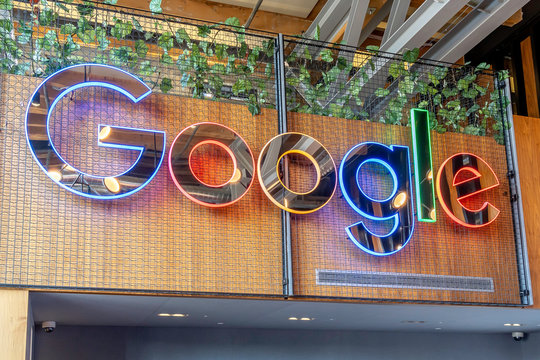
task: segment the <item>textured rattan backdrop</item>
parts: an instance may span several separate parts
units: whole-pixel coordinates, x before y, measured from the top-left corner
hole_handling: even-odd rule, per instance
[[[525,289],[522,256],[514,228],[518,220],[512,212],[507,160],[500,95],[493,75],[480,68],[458,67],[427,61],[417,61],[414,51],[401,55],[383,54],[374,49],[359,51],[288,37],[282,47],[274,34],[247,31],[222,24],[210,24],[103,5],[54,2],[32,6],[25,2],[13,1],[13,8],[1,15],[15,26],[2,32],[4,68],[1,78],[0,117],[0,284],[7,286],[172,293],[283,296],[284,285],[290,284],[288,296],[405,301],[498,304],[522,304]],[[314,214],[290,215],[290,228],[279,210],[265,196],[256,180],[246,197],[228,208],[214,209],[195,204],[178,191],[169,176],[166,161],[147,188],[127,198],[105,201],[77,197],[54,184],[33,160],[25,140],[24,115],[30,95],[43,78],[65,66],[85,62],[97,62],[117,66],[141,77],[154,91],[136,106],[110,89],[83,88],[64,98],[51,117],[50,134],[62,156],[81,170],[105,176],[125,170],[135,160],[132,152],[97,147],[97,124],[164,130],[167,135],[167,152],[176,134],[187,126],[206,120],[230,126],[246,140],[256,158],[267,141],[278,134],[278,124],[317,138],[329,150],[337,166],[348,149],[363,141],[405,145],[412,151],[408,112],[412,106],[427,109],[431,114],[433,162],[435,172],[445,159],[457,152],[471,152],[485,159],[493,167],[501,186],[481,196],[501,210],[498,220],[483,229],[468,229],[453,223],[437,204],[437,223],[416,223],[413,238],[405,248],[390,257],[376,257],[363,252],[348,239],[344,228],[359,220],[338,191],[327,206]],[[208,182],[220,183],[231,168],[226,154],[210,147],[198,149],[194,169]],[[299,157],[289,156],[291,188],[300,191],[309,191],[314,169]],[[380,173],[373,180],[363,179],[365,190],[379,195],[389,189],[388,177]],[[276,98],[279,75],[285,78],[285,109]],[[324,272],[349,279],[339,284],[324,283],[319,276]],[[488,280],[490,289],[471,289],[470,279]],[[213,164],[214,173],[204,172],[205,164]]]

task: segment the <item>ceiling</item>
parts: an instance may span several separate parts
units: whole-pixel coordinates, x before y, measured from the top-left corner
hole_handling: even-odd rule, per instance
[[[245,328],[345,330],[435,332],[507,333],[514,331],[535,332],[540,330],[540,310],[531,309],[499,307],[402,304],[368,304],[300,301],[296,300],[258,300],[125,295],[110,295],[32,292],[30,298],[35,322],[39,324],[43,321],[54,320],[58,325],[111,326],[136,326],[159,327],[163,326],[186,327],[222,327]],[[184,314],[184,317],[157,316],[161,313],[174,314]],[[300,318],[305,317],[313,320],[289,320],[290,317]],[[504,326],[505,323],[522,325],[514,327]]]
[[[299,17],[303,18],[307,18],[316,4],[318,0],[264,0],[260,6],[260,10]],[[211,0],[214,2],[221,3],[243,7],[252,8],[257,4],[257,0]]]

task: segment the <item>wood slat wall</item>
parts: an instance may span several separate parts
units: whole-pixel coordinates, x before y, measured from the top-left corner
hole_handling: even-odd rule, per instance
[[[282,294],[281,212],[266,198],[257,182],[239,203],[223,209],[206,209],[185,198],[170,180],[166,162],[153,181],[142,191],[127,198],[110,201],[91,200],[73,195],[54,184],[39,168],[31,156],[24,137],[24,113],[28,97],[40,80],[21,76],[4,76],[1,80],[0,112],[8,124],[0,133],[0,283],[39,287],[67,287],[105,292],[109,290],[168,291],[178,292],[277,295]],[[489,137],[433,133],[434,169],[455,152],[470,151],[484,158],[494,169],[501,182],[500,187],[489,191],[486,198],[502,211],[496,222],[483,229],[469,230],[450,221],[438,206],[438,222],[434,224],[417,223],[413,238],[407,247],[393,256],[376,258],[361,251],[347,239],[344,228],[358,220],[358,216],[346,205],[339,191],[324,209],[313,214],[293,216],[293,235],[295,294],[306,296],[327,296],[446,301],[520,303],[511,217],[508,197],[504,148]],[[106,106],[89,113],[86,103],[77,97],[61,106],[65,119],[51,124],[53,137],[62,140],[67,159],[78,160],[81,167],[92,166],[84,160],[95,155],[92,145],[98,140],[79,135],[95,133],[96,122],[88,128],[80,114],[95,115],[101,123],[127,126],[125,117],[132,117],[128,126],[167,131],[167,149],[176,134],[186,126],[202,121],[212,121],[224,124],[238,131],[249,144],[256,158],[264,144],[277,133],[277,112],[266,108],[260,116],[252,117],[244,105],[153,94],[134,110],[125,102],[118,102],[118,108],[110,105],[117,99],[109,96]],[[492,277],[495,285],[494,293],[474,293],[453,291],[321,286],[315,284],[315,269],[358,270],[426,274]],[[290,113],[290,130],[303,132],[321,141],[334,157],[337,166],[347,150],[363,140],[411,146],[410,128],[303,114]],[[109,148],[96,160],[107,163],[117,159],[108,157]]]
[[[528,254],[534,307],[540,309],[540,221],[536,218],[540,212],[540,187],[537,185],[540,178],[540,119],[514,115],[514,129],[516,141],[516,146],[521,189]]]

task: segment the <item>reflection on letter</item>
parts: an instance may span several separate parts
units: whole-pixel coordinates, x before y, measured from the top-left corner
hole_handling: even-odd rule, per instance
[[[458,153],[447,159],[441,166],[437,175],[436,183],[438,198],[443,209],[450,218],[461,225],[472,228],[476,228],[488,225],[496,219],[500,211],[488,202],[484,202],[480,209],[470,209],[463,205],[462,201],[465,199],[500,185],[498,179],[492,168],[482,159],[474,154],[464,153]],[[469,176],[463,180],[459,180],[459,176],[468,173]]]
[[[138,151],[139,156],[136,162],[126,171],[120,174],[106,177],[87,174],[75,169],[62,158],[56,149],[49,134],[49,118],[57,103],[68,93],[84,87],[103,87],[118,91],[136,103],[151,93],[150,88],[136,77],[120,69],[106,65],[90,64],[81,64],[62,69],[45,79],[30,98],[26,114],[26,131],[27,141],[33,156],[43,170],[55,183],[69,191],[81,196],[98,199],[113,199],[128,196],[144,188],[156,174],[161,165],[165,149],[165,132],[158,131],[99,125],[98,145],[103,146]]]
[[[332,197],[335,191],[337,181],[335,164],[330,154],[315,138],[299,133],[284,133],[273,138],[263,147],[258,160],[258,176],[260,184],[264,192],[271,201],[283,210],[293,213],[304,214],[315,212],[324,206]],[[317,174],[317,181],[313,189],[306,193],[295,192],[286,187],[281,180],[279,174],[279,163],[284,156],[292,153],[300,154],[308,158],[315,167]]]
[[[380,256],[392,254],[400,250],[407,244],[411,237],[414,229],[414,214],[412,208],[411,176],[408,147],[394,145],[389,147],[379,143],[367,142],[354,146],[343,158],[339,171],[340,185],[344,198],[357,213],[371,220],[378,221],[392,221],[393,225],[392,229],[385,234],[378,234],[368,229],[362,221],[345,228],[349,237],[358,247],[371,254]],[[393,186],[391,194],[385,199],[374,199],[366,194],[361,187],[358,180],[360,169],[369,162],[379,163],[387,169],[392,177]]]
[[[180,191],[191,200],[199,204],[210,207],[223,207],[239,201],[248,191],[253,181],[255,164],[251,150],[245,141],[235,132],[224,125],[208,122],[193,125],[181,131],[172,143],[169,155],[169,171],[174,182]],[[196,177],[191,167],[191,160],[193,152],[200,146],[207,144],[215,145],[225,150],[231,158],[233,162],[234,169],[229,180],[222,184],[216,185],[207,184]]]

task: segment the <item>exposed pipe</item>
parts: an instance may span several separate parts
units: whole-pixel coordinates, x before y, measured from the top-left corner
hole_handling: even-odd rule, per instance
[[[246,30],[247,29],[248,29],[252,21],[260,6],[263,0],[258,0],[249,17],[247,21],[244,26]]]

